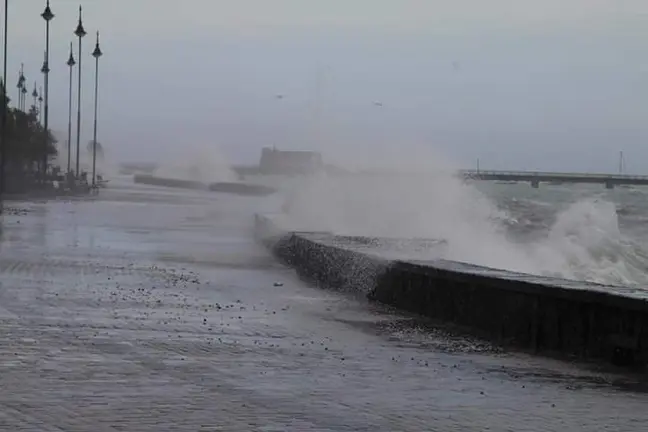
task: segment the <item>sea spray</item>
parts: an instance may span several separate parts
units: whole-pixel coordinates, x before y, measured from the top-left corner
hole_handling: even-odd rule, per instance
[[[547,271],[556,271],[564,277],[611,284],[634,285],[647,283],[648,258],[642,247],[621,231],[616,205],[608,200],[585,198],[575,202],[558,214],[545,240],[531,246],[537,256],[541,256],[545,259],[544,266]],[[546,261],[549,256],[553,257],[550,261]]]
[[[446,241],[445,258],[487,266],[526,272],[535,272],[534,261],[524,258],[520,246],[507,241],[504,232],[504,227],[497,220],[502,217],[499,210],[476,189],[463,185],[454,177],[418,175],[357,174],[340,177],[318,176],[309,179],[295,189],[286,208],[286,218],[289,225],[300,230],[324,230],[344,235],[356,235],[381,237],[442,239]]]
[[[442,258],[532,274],[552,276],[603,283],[633,285],[647,283],[648,260],[642,248],[621,233],[614,203],[601,199],[580,198],[555,214],[553,223],[541,234],[531,240],[521,241],[512,234],[524,218],[517,218],[472,185],[464,183],[452,170],[445,167],[420,170],[420,159],[418,169],[403,170],[408,166],[401,162],[394,164],[396,169],[367,169],[341,175],[316,175],[294,183],[284,206],[286,224],[297,230],[330,231],[339,234],[402,238],[424,238],[445,240]],[[439,255],[436,250],[433,254],[419,254],[420,260]]]
[[[237,177],[224,157],[216,145],[183,145],[179,148],[168,154],[165,162],[156,169],[154,175],[160,177],[196,181],[205,183],[222,182],[229,182],[236,181]]]

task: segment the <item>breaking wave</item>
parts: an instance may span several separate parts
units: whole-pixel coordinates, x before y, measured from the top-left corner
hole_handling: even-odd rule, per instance
[[[629,203],[623,206],[596,194],[587,196],[565,193],[566,198],[560,205],[548,201],[518,198],[508,195],[499,200],[460,180],[449,171],[437,170],[435,174],[405,175],[372,174],[335,176],[319,175],[300,182],[291,189],[284,206],[286,221],[296,230],[326,230],[341,234],[404,238],[425,238],[445,240],[443,249],[430,251],[419,259],[442,258],[519,272],[609,284],[638,286],[648,283],[648,252],[634,236],[632,221],[627,217],[625,230],[619,220],[633,212],[636,226],[637,213]]]

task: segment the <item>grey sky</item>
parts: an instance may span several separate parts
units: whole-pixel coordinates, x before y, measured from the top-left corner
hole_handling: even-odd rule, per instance
[[[375,147],[430,147],[470,167],[479,156],[483,167],[567,170],[614,170],[618,151],[625,150],[628,170],[648,172],[648,3],[644,0],[345,0],[87,0],[82,2],[87,36],[84,40],[84,143],[91,138],[94,31],[101,30],[102,40],[99,138],[115,158],[154,159],[164,159],[186,146],[214,146],[233,162],[255,162],[261,146],[275,145],[281,148],[322,148],[325,153],[347,148],[370,150]],[[14,92],[20,62],[24,62],[30,89],[39,74],[44,44],[43,0],[10,0],[9,85]],[[78,1],[52,0],[51,94],[51,127],[61,131],[67,130],[67,50],[76,24]]]

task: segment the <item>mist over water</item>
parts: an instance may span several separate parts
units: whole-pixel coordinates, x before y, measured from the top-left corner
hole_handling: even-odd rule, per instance
[[[192,145],[184,145],[180,148],[166,155],[164,162],[155,170],[154,175],[161,177],[186,180],[197,181],[205,183],[224,182],[231,182],[236,181],[237,177],[227,161],[216,145],[206,145],[202,146],[194,144]]]
[[[553,186],[543,185],[536,191],[529,184],[499,185],[483,182],[468,184],[454,175],[454,167],[428,155],[419,155],[411,165],[394,154],[393,160],[381,158],[381,164],[372,164],[370,172],[342,175],[316,175],[294,184],[287,194],[283,209],[287,225],[296,230],[323,230],[344,234],[384,237],[444,239],[445,247],[413,252],[413,258],[422,259],[442,258],[519,272],[610,284],[631,285],[648,285],[648,252],[643,247],[638,234],[643,225],[631,219],[644,210],[629,210],[635,202],[648,202],[648,195],[642,191],[619,188],[604,192],[603,187]]]

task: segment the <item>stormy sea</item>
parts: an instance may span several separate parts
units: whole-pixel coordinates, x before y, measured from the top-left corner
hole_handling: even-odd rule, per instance
[[[467,182],[448,172],[429,175],[396,175],[374,174],[339,176],[314,176],[284,185],[281,200],[281,210],[289,227],[296,230],[328,231],[343,235],[358,235],[406,240],[427,239],[442,241],[425,250],[412,248],[412,257],[418,259],[445,259],[531,274],[617,285],[640,287],[648,286],[648,187],[619,187],[609,190],[602,185],[542,184],[536,190],[527,183]]]

